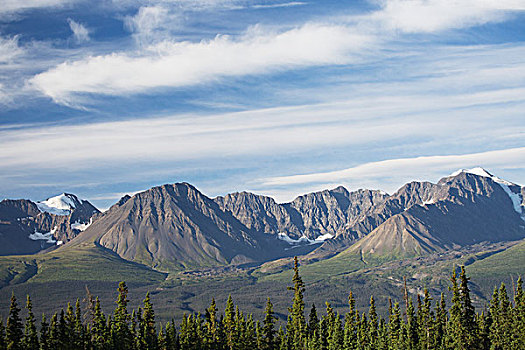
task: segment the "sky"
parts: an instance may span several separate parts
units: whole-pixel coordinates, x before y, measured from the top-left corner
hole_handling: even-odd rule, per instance
[[[434,182],[460,168],[484,167],[496,176],[525,185],[525,0],[304,0],[3,0],[0,9],[0,197],[42,200],[63,192],[74,193],[104,210],[126,194],[131,194],[162,184],[188,181],[210,197],[245,190],[274,197],[284,203],[302,194],[343,185],[352,191],[360,188],[381,189],[391,194],[408,181],[425,180]]]

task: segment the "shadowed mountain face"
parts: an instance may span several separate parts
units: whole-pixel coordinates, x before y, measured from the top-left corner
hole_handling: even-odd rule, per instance
[[[57,204],[51,200],[59,198],[67,200],[67,208],[63,206],[61,210],[23,199],[15,200],[6,199],[0,202],[0,255],[32,254],[46,248],[54,246],[60,241],[67,242],[76,236],[91,222],[92,218],[100,213],[96,208],[87,201],[81,200],[71,194],[65,194],[48,199],[50,205]]]
[[[219,205],[187,183],[160,186],[121,200],[96,221],[81,235],[71,242],[70,247],[86,242],[92,242],[114,251],[125,259],[141,263],[161,269],[174,269],[247,263],[257,261],[262,261],[282,256],[286,243],[264,233],[246,227],[230,213],[222,210]]]

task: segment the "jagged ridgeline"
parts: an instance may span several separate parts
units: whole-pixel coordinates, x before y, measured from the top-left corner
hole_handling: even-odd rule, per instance
[[[471,276],[472,300],[476,307],[484,307],[491,298],[493,286],[511,282],[525,273],[525,188],[499,178],[480,168],[457,171],[435,183],[420,181],[409,182],[392,194],[366,189],[348,190],[342,187],[302,195],[287,203],[278,203],[272,198],[248,192],[239,192],[213,198],[207,196],[189,183],[165,184],[121,199],[105,212],[100,212],[87,201],[67,193],[38,202],[27,200],[3,200],[0,205],[0,300],[7,300],[13,291],[18,295],[32,294],[36,313],[52,313],[64,306],[62,301],[82,298],[85,285],[100,298],[101,304],[106,309],[114,303],[113,291],[118,281],[127,281],[134,308],[148,289],[157,305],[157,318],[165,323],[170,317],[205,309],[209,300],[214,296],[219,303],[224,303],[230,294],[245,312],[259,314],[267,296],[271,296],[277,314],[282,318],[288,305],[286,287],[292,275],[293,257],[298,256],[307,286],[305,293],[308,299],[320,306],[328,299],[336,312],[344,313],[348,289],[355,291],[357,308],[367,307],[369,290],[375,291],[377,312],[384,315],[388,308],[388,298],[395,298],[403,288],[405,276],[408,291],[414,298],[427,287],[431,296],[437,299],[446,284],[453,266],[467,265]],[[6,314],[8,304],[0,304],[0,314]]]
[[[237,349],[242,350],[322,350],[369,349],[373,350],[430,349],[510,349],[517,350],[525,348],[525,295],[519,278],[510,299],[504,283],[499,289],[495,289],[487,308],[478,313],[472,305],[468,280],[463,266],[458,277],[455,270],[450,280],[451,300],[446,300],[443,292],[438,300],[433,300],[426,289],[414,300],[406,294],[400,301],[390,302],[387,318],[383,318],[377,313],[374,297],[370,297],[369,311],[360,313],[356,308],[353,294],[349,292],[347,312],[343,315],[336,313],[328,301],[323,312],[313,304],[306,318],[304,294],[305,286],[299,272],[298,261],[295,257],[292,284],[288,289],[291,305],[284,320],[279,321],[274,312],[271,298],[267,298],[263,319],[255,320],[252,314],[243,313],[229,296],[223,313],[219,312],[214,298],[204,313],[186,314],[180,319],[161,324],[156,323],[154,309],[148,292],[139,309],[129,310],[128,289],[124,281],[119,284],[116,306],[112,313],[105,314],[101,308],[99,300],[88,293],[82,304],[78,299],[74,307],[70,302],[66,309],[47,318],[44,314],[40,323],[36,321],[31,300],[27,297],[24,325],[16,297],[12,295],[8,318],[5,323],[0,323],[0,349],[104,349],[213,350]]]

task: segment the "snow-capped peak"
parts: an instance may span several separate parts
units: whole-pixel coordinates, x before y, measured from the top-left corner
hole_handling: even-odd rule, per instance
[[[40,211],[49,213],[57,215],[69,215],[73,209],[75,209],[77,205],[80,201],[76,196],[72,194],[63,193],[57,196],[49,198],[45,201],[37,202],[36,204]]]
[[[476,168],[468,169],[460,169],[456,171],[450,175],[451,177],[456,176],[462,173],[465,173],[472,174],[484,177],[488,177],[492,178],[495,177],[486,170],[481,167],[474,167]]]
[[[522,206],[523,200],[520,191],[516,192],[512,190],[521,189],[521,186],[502,179],[498,177],[493,175],[484,169],[480,167],[476,167],[471,169],[460,169],[449,176],[456,176],[462,173],[467,173],[483,177],[491,178],[494,182],[498,183],[511,199],[514,209],[521,217],[525,222],[525,209],[523,205]]]

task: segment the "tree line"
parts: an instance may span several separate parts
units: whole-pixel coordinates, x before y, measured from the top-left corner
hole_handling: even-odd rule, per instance
[[[472,303],[465,270],[462,266],[459,276],[454,272],[450,280],[451,301],[448,308],[443,292],[435,303],[426,288],[414,301],[406,292],[402,303],[390,301],[387,320],[377,315],[373,296],[370,300],[369,312],[360,313],[356,308],[354,297],[350,291],[348,300],[349,308],[345,315],[339,315],[327,302],[325,314],[320,317],[314,304],[306,319],[304,297],[305,285],[299,274],[298,262],[296,257],[294,263],[293,285],[287,288],[293,292],[293,300],[288,312],[286,323],[279,327],[270,298],[268,298],[263,319],[255,321],[251,314],[244,314],[229,296],[224,313],[219,313],[214,299],[203,314],[185,314],[177,325],[172,321],[163,325],[155,323],[155,312],[148,293],[138,310],[128,310],[128,290],[124,282],[119,283],[117,305],[112,314],[106,315],[102,310],[98,298],[94,299],[89,293],[87,298],[88,314],[83,314],[78,299],[74,307],[69,303],[66,309],[54,314],[49,320],[43,315],[38,330],[29,295],[26,302],[27,315],[24,323],[20,315],[21,310],[13,293],[8,317],[5,323],[0,319],[0,350],[76,350],[80,349],[99,350],[114,349],[121,350],[285,350],[428,350],[435,349],[468,350],[485,349],[490,350],[525,349],[525,298],[520,277],[513,296],[509,298],[505,285],[496,288],[487,308],[477,313]]]

